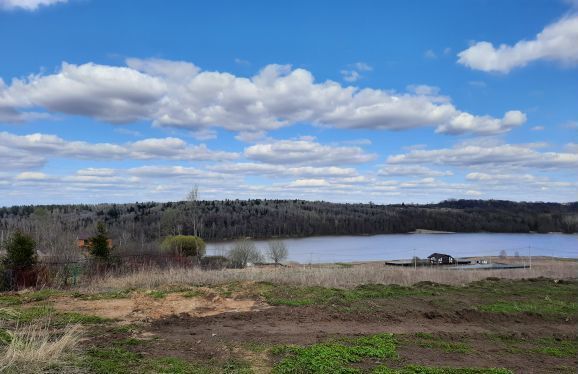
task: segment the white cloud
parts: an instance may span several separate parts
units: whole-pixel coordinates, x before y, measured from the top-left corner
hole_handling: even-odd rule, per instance
[[[28,11],[33,11],[37,10],[40,6],[47,6],[59,3],[65,3],[69,0],[0,0],[0,10],[7,10],[20,9]]]
[[[228,73],[201,71],[195,65],[181,61],[127,59],[128,67],[117,67],[93,64],[76,65],[64,63],[58,73],[46,75],[32,75],[25,79],[14,79],[9,87],[0,81],[0,121],[8,122],[23,121],[30,116],[46,113],[30,111],[37,108],[52,112],[87,116],[113,123],[123,123],[146,119],[158,126],[168,126],[197,131],[218,127],[237,132],[245,139],[263,136],[267,131],[298,123],[308,123],[327,127],[396,130],[434,126],[438,132],[454,134],[463,133],[484,134],[505,132],[521,122],[506,121],[487,116],[478,116],[457,110],[447,97],[437,96],[435,90],[422,86],[414,93],[399,93],[386,90],[343,86],[333,81],[315,82],[313,75],[305,69],[293,69],[287,65],[268,65],[252,78],[238,77]],[[359,64],[358,68],[369,68]]]
[[[11,154],[27,159],[31,166],[38,166],[44,163],[46,157],[60,157],[76,159],[99,160],[116,160],[133,159],[138,160],[163,159],[193,161],[208,161],[229,160],[237,158],[238,154],[234,153],[210,150],[204,145],[190,145],[178,138],[151,138],[138,141],[120,144],[104,143],[90,143],[82,141],[67,141],[57,136],[38,133],[26,135],[17,135],[5,132],[0,132],[0,159],[10,159]]]
[[[424,56],[429,59],[435,59],[437,58],[437,54],[431,49],[429,49],[424,52]]]
[[[417,165],[387,165],[378,170],[378,174],[382,176],[393,176],[416,177],[429,177],[450,176],[454,174],[450,171],[444,171],[434,170],[423,166]]]
[[[497,49],[492,43],[485,41],[479,42],[458,54],[458,62],[473,69],[491,72],[507,73],[515,68],[523,67],[532,62],[539,60],[557,61],[566,64],[578,64],[578,16],[574,15],[562,19],[544,28],[534,39],[529,41],[523,40],[512,46],[501,44]]]
[[[321,187],[330,186],[329,182],[324,179],[298,179],[288,184],[288,187],[297,188],[302,188]]]
[[[529,130],[536,131],[542,131],[546,128],[543,126],[534,126]]]
[[[341,70],[340,72],[344,81],[352,83],[357,81],[363,77],[362,73],[371,71],[374,69],[370,65],[364,62],[357,62],[347,66],[347,68]]]
[[[228,163],[218,165],[210,168],[210,170],[226,174],[241,175],[249,175],[273,177],[284,177],[288,176],[305,177],[352,177],[356,176],[357,172],[354,168],[345,168],[332,166],[328,167],[316,167],[308,166],[288,167],[284,165],[277,165],[257,163]]]
[[[474,116],[468,113],[461,113],[452,119],[447,123],[439,126],[435,132],[450,134],[461,134],[471,132],[475,132],[479,134],[497,134],[508,131],[525,123],[527,119],[526,115],[522,112],[518,111],[507,111],[502,119],[499,119],[488,116]]]
[[[513,145],[509,144],[495,145],[485,145],[466,144],[450,148],[431,150],[413,150],[408,153],[390,156],[387,160],[389,164],[434,164],[467,167],[482,167],[494,166],[500,168],[520,168],[555,169],[578,168],[578,154],[570,153],[544,152],[537,152],[537,144],[527,144]]]
[[[334,165],[364,163],[375,159],[376,155],[365,153],[362,148],[355,146],[333,146],[323,145],[315,141],[310,137],[303,137],[296,140],[278,140],[265,144],[257,144],[246,148],[244,152],[245,157],[249,159],[271,164],[324,165]]]

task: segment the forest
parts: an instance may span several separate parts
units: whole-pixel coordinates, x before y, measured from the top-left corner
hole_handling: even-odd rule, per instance
[[[363,235],[397,233],[405,233],[420,229],[460,232],[493,232],[500,233],[555,232],[578,233],[578,202],[566,203],[518,202],[494,200],[448,200],[433,204],[351,204],[297,200],[253,200],[155,202],[140,202],[123,204],[14,206],[0,208],[0,242],[17,229],[31,233],[44,251],[50,252],[72,241],[81,234],[92,235],[95,231],[98,222],[104,223],[116,246],[128,250],[157,248],[160,239],[168,235],[195,234],[208,241],[244,238],[302,237],[317,235]]]

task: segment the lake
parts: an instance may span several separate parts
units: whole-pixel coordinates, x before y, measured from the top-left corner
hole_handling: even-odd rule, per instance
[[[521,256],[552,256],[568,258],[578,258],[578,235],[574,234],[570,235],[555,233],[545,234],[512,234],[490,233],[457,233],[453,234],[395,234],[364,236],[325,236],[289,239],[283,239],[289,251],[289,261],[294,261],[302,263],[325,263],[401,259],[407,259],[416,256],[424,258],[434,252],[442,252],[458,257],[483,256],[498,256],[502,250],[506,250],[507,255],[512,256],[517,253]],[[231,242],[216,242],[207,244],[207,255],[221,254],[234,243]],[[267,248],[267,240],[254,240],[256,246],[263,251]]]

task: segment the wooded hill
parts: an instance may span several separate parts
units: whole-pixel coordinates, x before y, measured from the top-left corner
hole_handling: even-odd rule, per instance
[[[19,228],[29,232],[50,231],[51,236],[64,231],[71,237],[80,232],[87,233],[94,232],[97,222],[104,222],[116,243],[140,243],[141,247],[146,243],[151,243],[166,235],[189,234],[196,232],[207,241],[240,238],[301,237],[315,235],[339,235],[405,233],[420,229],[460,232],[497,232],[502,233],[553,232],[578,233],[578,202],[561,204],[537,202],[533,203],[490,200],[448,200],[436,204],[414,205],[344,204],[319,201],[287,200],[237,200],[158,203],[152,202],[120,204],[20,206],[0,208],[0,228],[5,234]]]

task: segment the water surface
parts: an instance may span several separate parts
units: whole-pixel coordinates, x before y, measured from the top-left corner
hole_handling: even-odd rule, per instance
[[[323,236],[292,239],[285,239],[284,241],[289,250],[289,260],[304,263],[348,262],[411,258],[415,255],[423,259],[434,252],[442,252],[458,257],[481,256],[498,256],[503,249],[510,256],[517,254],[521,256],[552,256],[568,258],[578,258],[578,234],[569,235],[556,233],[543,234],[457,233],[455,234],[394,234],[367,236]],[[207,244],[207,255],[219,254],[231,246],[233,242],[217,242]],[[254,240],[259,249],[264,250],[267,246],[267,240]]]

